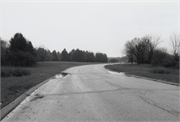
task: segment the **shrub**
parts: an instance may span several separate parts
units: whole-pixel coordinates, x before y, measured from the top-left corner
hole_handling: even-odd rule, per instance
[[[170,74],[170,72],[164,68],[162,67],[156,67],[158,68],[154,68],[154,69],[150,71],[151,73],[164,74]]]
[[[1,69],[1,77],[9,77],[11,73],[10,73],[8,69]]]
[[[172,67],[176,65],[176,61],[174,60],[172,56],[167,56],[163,61],[162,66],[167,67]]]
[[[30,74],[29,70],[18,68],[13,68],[15,69],[11,68],[2,68],[1,71],[1,77],[8,77],[13,76],[18,77],[30,75]]]
[[[13,70],[12,75],[18,77],[23,76],[30,75],[30,72],[29,71],[25,69],[21,69],[17,68],[18,69],[14,69],[14,72]]]
[[[156,49],[154,52],[153,57],[152,55],[152,60],[151,64],[154,66],[163,66],[163,63],[165,59],[168,59],[166,58],[170,55],[167,54],[167,50],[162,48],[160,49]]]

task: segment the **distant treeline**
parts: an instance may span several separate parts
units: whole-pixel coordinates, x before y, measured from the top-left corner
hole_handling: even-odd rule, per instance
[[[115,63],[120,62],[118,63],[124,62],[128,62],[128,57],[126,56],[122,56],[124,57],[108,57],[108,62],[111,63]]]
[[[63,49],[62,52],[57,51],[55,50],[51,52],[51,51],[43,47],[34,48],[31,42],[32,41],[27,40],[21,33],[17,33],[10,39],[9,44],[5,41],[0,38],[1,44],[1,65],[12,66],[32,66],[36,64],[36,62],[40,61],[44,62],[45,61],[66,61],[85,62],[108,62],[108,59],[106,54],[98,52],[99,53],[94,54],[93,52],[85,51],[78,49],[74,49],[69,52],[66,51],[66,49]]]

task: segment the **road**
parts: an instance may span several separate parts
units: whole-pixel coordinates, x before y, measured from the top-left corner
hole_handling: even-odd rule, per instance
[[[162,83],[157,82],[138,78],[128,77],[122,73],[114,73],[104,69],[104,64],[98,65],[90,65],[75,67],[65,71],[71,74],[64,77],[57,77],[50,80],[36,90],[9,114],[1,122],[10,121],[36,121],[40,122],[49,121],[116,121],[178,121],[180,116],[180,111],[179,100],[180,96],[179,91],[179,87]]]

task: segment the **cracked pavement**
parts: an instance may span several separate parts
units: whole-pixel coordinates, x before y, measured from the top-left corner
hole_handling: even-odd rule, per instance
[[[179,102],[180,98],[179,90],[179,86],[170,85],[166,84],[138,78],[128,77],[122,73],[114,73],[107,71],[104,67],[105,64],[94,65],[80,66],[72,68],[66,70],[66,72],[70,74],[64,77],[60,77],[54,78],[50,80],[36,90],[30,95],[19,105],[10,113],[2,120],[2,122],[9,121],[36,121],[40,122],[49,121],[105,121],[180,121],[180,106]]]

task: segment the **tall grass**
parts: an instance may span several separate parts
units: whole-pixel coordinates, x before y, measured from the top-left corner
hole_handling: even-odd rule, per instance
[[[1,68],[1,77],[20,77],[30,75],[30,71],[26,69],[18,68]]]
[[[155,67],[157,68],[152,68],[154,69],[150,70],[151,73],[164,74],[171,74],[169,73],[171,72],[166,69],[162,67]]]

